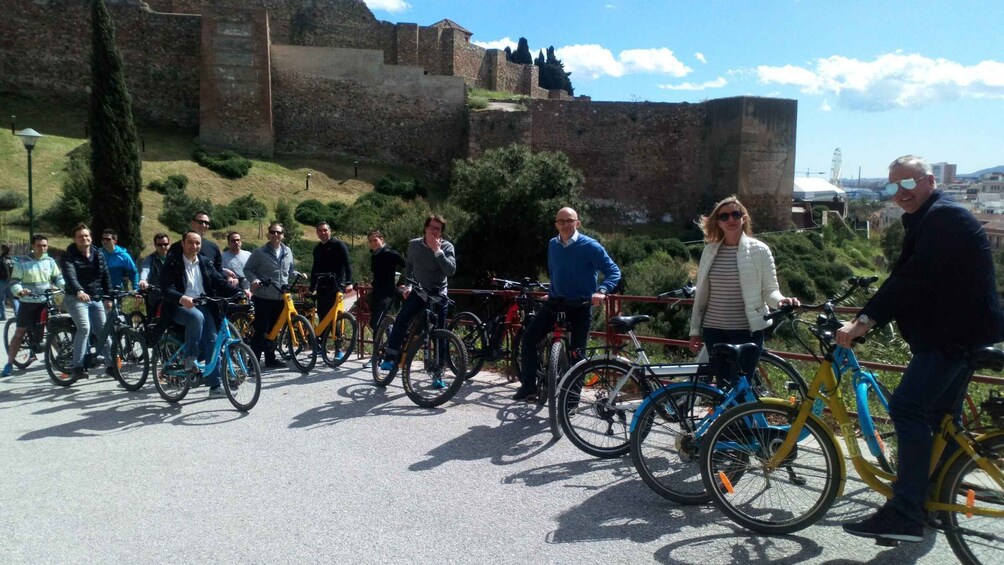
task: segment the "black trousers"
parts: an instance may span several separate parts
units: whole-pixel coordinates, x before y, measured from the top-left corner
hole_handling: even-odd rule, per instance
[[[251,347],[256,356],[260,361],[263,352],[266,362],[274,361],[276,357],[275,342],[266,340],[266,336],[275,324],[283,309],[283,301],[266,299],[253,296],[252,301],[255,307],[254,322],[254,335],[251,341]]]
[[[369,299],[370,313],[371,313],[369,325],[371,329],[375,332],[384,315],[391,307],[394,299],[393,295],[388,295],[370,294]]]

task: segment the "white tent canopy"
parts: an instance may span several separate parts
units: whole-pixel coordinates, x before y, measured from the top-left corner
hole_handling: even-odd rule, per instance
[[[807,201],[833,201],[835,196],[842,200],[846,198],[846,192],[842,189],[820,178],[802,177],[796,177],[794,180],[793,198],[798,200]]]

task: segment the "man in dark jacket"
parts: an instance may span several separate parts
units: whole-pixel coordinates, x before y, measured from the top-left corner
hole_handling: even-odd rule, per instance
[[[159,289],[161,285],[161,273],[167,257],[167,252],[170,245],[170,237],[165,233],[157,233],[154,237],[154,252],[143,259],[140,269],[139,278],[139,288],[146,291],[151,286],[158,287],[158,290],[150,290],[146,296],[147,312],[151,317],[155,312],[155,308],[160,301],[162,295]]]
[[[326,221],[316,225],[316,233],[320,242],[315,247],[313,251],[313,263],[310,275],[310,292],[317,292],[317,315],[319,320],[323,320],[333,306],[338,292],[343,284],[345,293],[352,291],[352,271],[347,246],[341,240],[331,237],[330,228]],[[330,275],[330,277],[321,277],[321,275]]]
[[[84,367],[84,358],[87,347],[89,334],[97,332],[104,326],[106,318],[105,310],[111,306],[110,302],[103,303],[92,300],[92,296],[109,294],[111,290],[110,276],[102,254],[98,248],[92,244],[91,232],[85,224],[78,224],[72,231],[74,241],[61,257],[60,266],[65,282],[65,295],[63,307],[69,313],[77,328],[73,344],[72,371],[77,378],[85,378],[89,376]],[[110,339],[100,345],[100,353],[109,361]]]
[[[185,361],[186,370],[198,371],[197,358],[211,359],[217,336],[218,321],[215,317],[214,309],[206,305],[195,305],[193,300],[203,295],[231,295],[238,289],[229,283],[215,268],[207,257],[201,253],[202,237],[194,231],[188,231],[182,237],[183,254],[169,257],[161,274],[164,302],[163,318],[185,326],[185,350],[187,354]],[[224,395],[220,384],[219,363],[215,371],[206,377],[206,384],[210,387],[209,396]]]
[[[899,158],[890,165],[888,191],[905,213],[902,218],[905,234],[901,254],[890,275],[854,321],[837,332],[836,343],[849,348],[853,339],[865,334],[872,326],[882,326],[894,319],[914,354],[890,400],[889,413],[895,426],[898,442],[897,479],[893,486],[893,497],[877,513],[865,520],[844,525],[844,531],[858,536],[886,540],[917,542],[922,541],[933,433],[946,413],[960,414],[959,393],[967,378],[966,353],[975,347],[993,344],[1001,338],[1001,314],[989,241],[979,221],[968,211],[938,191],[930,164],[920,158],[910,155]]]

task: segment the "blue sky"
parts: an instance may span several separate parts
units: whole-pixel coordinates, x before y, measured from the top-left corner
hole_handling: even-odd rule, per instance
[[[533,53],[552,45],[569,72],[576,92],[600,100],[687,102],[741,95],[782,97],[799,100],[796,172],[829,172],[835,147],[841,149],[843,176],[884,177],[891,160],[907,152],[958,165],[959,174],[1004,164],[1004,41],[1000,26],[1004,19],[1004,1],[835,1],[641,0],[498,2],[467,0],[365,0],[378,19],[429,25],[447,17],[473,32],[472,42],[501,48],[526,36]]]

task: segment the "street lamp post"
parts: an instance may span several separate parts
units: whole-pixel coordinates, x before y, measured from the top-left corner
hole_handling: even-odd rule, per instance
[[[30,128],[28,128],[16,133],[22,140],[27,153],[28,163],[28,208],[29,230],[29,242],[34,234],[33,194],[32,183],[32,151],[36,143],[43,135]]]

